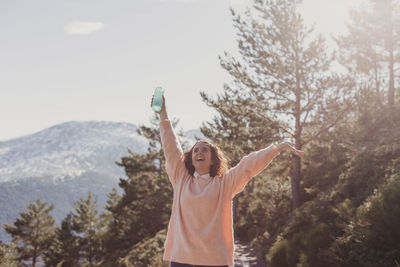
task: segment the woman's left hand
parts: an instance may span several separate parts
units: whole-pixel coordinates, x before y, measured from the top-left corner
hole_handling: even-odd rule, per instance
[[[284,142],[278,145],[277,146],[279,150],[279,151],[286,150],[286,149],[292,151],[296,156],[301,157],[304,155],[304,151],[296,149],[295,146],[295,144],[291,144],[290,142]]]

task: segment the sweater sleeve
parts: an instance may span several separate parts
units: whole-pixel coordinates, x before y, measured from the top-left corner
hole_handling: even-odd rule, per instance
[[[258,151],[253,152],[246,156],[242,158],[240,162],[233,168],[229,169],[224,178],[225,186],[229,186],[232,193],[232,198],[237,194],[243,190],[245,186],[251,178],[255,176],[268,166],[274,157],[280,153],[278,149],[275,145],[271,145],[266,148]]]
[[[185,167],[182,149],[180,144],[175,134],[171,124],[169,120],[164,120],[159,123],[160,127],[160,135],[166,161],[166,171],[168,175],[169,179],[171,183],[174,188],[178,180],[183,174],[186,168]]]

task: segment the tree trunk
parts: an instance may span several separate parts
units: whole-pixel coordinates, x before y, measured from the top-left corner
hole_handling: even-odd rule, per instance
[[[36,267],[37,255],[36,247],[35,245],[32,261],[32,267]]]
[[[292,198],[292,209],[294,210],[298,208],[301,204],[300,193],[300,164],[301,162],[299,157],[293,155],[292,176],[291,182]]]
[[[389,59],[389,82],[388,99],[388,103],[389,107],[393,106],[394,102],[394,94],[395,90],[394,85],[394,57],[393,36],[393,25],[392,14],[392,10],[389,10],[388,15],[389,15],[388,22],[389,23],[388,38]]]
[[[389,68],[389,82],[388,99],[388,103],[389,107],[392,107],[394,103],[394,94],[395,90],[394,85],[394,59],[393,52],[393,48],[392,46],[390,51]]]
[[[300,172],[301,160],[299,156],[293,155],[292,166],[292,177],[291,181],[292,199],[292,209],[294,210],[298,208],[301,204],[300,191]],[[300,112],[296,115],[295,144],[296,149],[301,149],[301,133],[300,116]],[[299,110],[300,108],[300,101],[296,101],[296,105],[298,105]]]
[[[295,107],[294,112],[295,110],[295,132],[294,136],[295,140],[295,145],[297,149],[301,149],[301,119],[300,121],[301,115],[301,77],[300,70],[301,66],[300,65],[297,50],[296,53],[296,89],[295,94],[296,100]],[[294,155],[293,154],[292,171],[291,187],[292,195],[292,209],[294,210],[298,208],[301,204],[300,195],[300,158]]]
[[[91,261],[93,261],[92,256],[92,240],[90,236],[89,238],[89,266],[91,267],[93,266],[93,262]]]
[[[164,166],[162,166],[162,162],[163,164],[162,159],[160,156],[159,160],[159,164],[158,175],[160,180],[162,179],[163,169]]]

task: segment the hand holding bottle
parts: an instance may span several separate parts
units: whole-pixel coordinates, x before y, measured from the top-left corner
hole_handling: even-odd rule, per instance
[[[162,87],[158,87],[154,89],[156,90],[155,91],[153,95],[152,102],[151,106],[152,108],[155,112],[160,112],[162,109],[164,100],[163,98],[164,94],[164,90]]]
[[[165,100],[164,91],[161,87],[157,87],[152,97],[151,104],[152,105],[150,105],[153,110],[154,111],[159,114],[160,118],[160,120],[164,120],[168,119],[168,116],[166,110]]]

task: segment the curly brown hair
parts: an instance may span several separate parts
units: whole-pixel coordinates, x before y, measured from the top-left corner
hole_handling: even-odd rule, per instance
[[[213,177],[220,177],[227,172],[228,168],[228,165],[227,160],[219,147],[213,144],[206,140],[198,140],[192,147],[191,149],[185,152],[184,153],[184,159],[185,165],[189,173],[193,176],[195,171],[195,169],[192,162],[192,153],[194,148],[197,143],[201,142],[207,144],[211,150],[211,159],[213,163],[210,168],[210,176]]]

